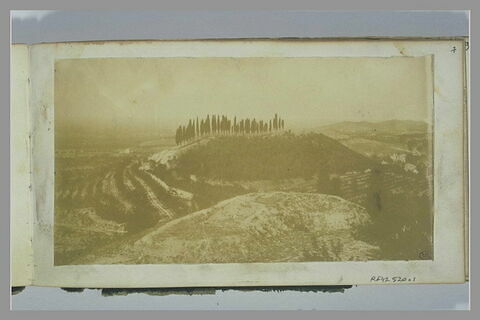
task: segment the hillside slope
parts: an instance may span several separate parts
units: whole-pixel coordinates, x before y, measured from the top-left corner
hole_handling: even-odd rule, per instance
[[[284,192],[271,192],[269,193],[253,193],[236,197],[223,201],[212,207],[188,215],[170,222],[147,234],[133,244],[120,250],[121,254],[107,257],[102,253],[101,258],[90,261],[97,263],[145,263],[149,264],[168,263],[221,263],[254,262],[307,261],[329,261],[366,260],[375,258],[378,248],[367,243],[356,239],[356,233],[359,227],[370,224],[370,218],[365,210],[361,207],[338,197],[320,194]]]
[[[338,173],[355,170],[363,170],[373,167],[373,161],[349,149],[338,142],[322,134],[315,134],[297,135],[286,133],[279,135],[247,136],[232,136],[218,137],[178,155],[177,164],[175,169],[177,174],[186,177],[193,175],[207,178],[234,181],[239,180],[284,179],[300,177],[309,178],[315,175]]]
[[[378,160],[381,159],[388,159],[392,155],[398,153],[416,155],[430,153],[429,144],[431,141],[431,128],[426,122],[420,121],[398,120],[390,120],[381,122],[342,122],[329,125],[318,128],[317,131],[330,137],[338,141],[352,150],[370,158],[374,157]]]
[[[362,121],[358,122],[346,121],[320,127],[317,131],[330,135],[334,133],[341,134],[359,134],[380,133],[385,134],[385,133],[398,135],[399,134],[424,133],[428,132],[428,124],[422,121],[400,120],[387,120],[389,121],[373,122]]]

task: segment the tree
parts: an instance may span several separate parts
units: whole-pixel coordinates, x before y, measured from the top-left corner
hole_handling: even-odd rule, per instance
[[[195,138],[196,128],[195,120],[192,120],[192,129],[191,138]]]
[[[199,125],[198,116],[196,119],[196,137],[198,138],[200,136],[200,132]]]
[[[198,116],[189,120],[185,126],[180,125],[175,132],[175,141],[177,145],[203,136],[212,134],[216,135],[220,134],[224,135],[235,134],[259,134],[268,132],[272,132],[272,130],[283,130],[285,125],[284,119],[280,118],[276,113],[272,119],[266,120],[258,120],[255,118],[251,119],[247,118],[238,120],[235,115],[232,121],[227,115],[207,115],[205,119],[199,119]]]
[[[190,119],[189,122],[187,126],[187,137],[186,135],[187,140],[190,140],[192,131],[192,122]]]
[[[175,140],[175,141],[177,145],[181,143],[181,127],[179,127],[176,129]]]
[[[210,133],[211,128],[210,127],[210,120],[209,115],[207,115],[205,127],[205,134],[209,135]]]

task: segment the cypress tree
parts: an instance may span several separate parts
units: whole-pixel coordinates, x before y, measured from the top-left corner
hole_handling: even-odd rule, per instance
[[[180,139],[179,134],[179,128],[176,129],[175,140],[177,146],[179,143],[179,137]]]
[[[206,135],[207,133],[207,119],[204,119],[203,122],[203,135]]]
[[[190,131],[189,136],[190,140],[194,137],[195,133],[195,122],[196,121],[192,120],[192,124],[190,128]]]
[[[197,115],[196,122],[196,137],[198,138],[200,135],[200,131],[198,117]]]
[[[216,123],[217,124],[215,115],[212,115],[212,131],[214,135],[217,131],[217,127]]]
[[[192,123],[190,119],[189,122],[187,126],[187,140],[190,140],[191,136],[192,127]]]

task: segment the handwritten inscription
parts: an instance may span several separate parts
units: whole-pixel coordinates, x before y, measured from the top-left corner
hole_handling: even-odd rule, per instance
[[[416,281],[416,277],[411,277],[393,276],[372,276],[370,280],[370,282],[390,283],[412,283]]]

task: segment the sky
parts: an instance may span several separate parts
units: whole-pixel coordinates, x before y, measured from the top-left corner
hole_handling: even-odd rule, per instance
[[[430,59],[423,57],[397,57],[393,58],[118,58],[57,60],[55,67],[55,122],[57,129],[79,127],[91,130],[111,130],[122,132],[158,130],[167,132],[195,117],[204,117],[208,114],[222,114],[239,118],[249,117],[261,120],[271,119],[275,113],[285,119],[286,128],[299,129],[312,128],[328,123],[346,121],[381,121],[395,119],[429,121],[432,91]]]

